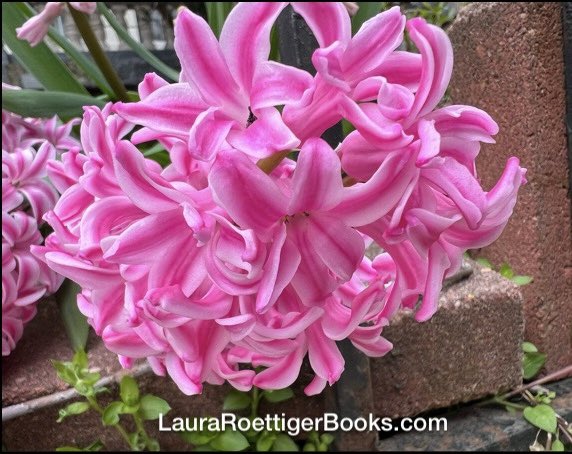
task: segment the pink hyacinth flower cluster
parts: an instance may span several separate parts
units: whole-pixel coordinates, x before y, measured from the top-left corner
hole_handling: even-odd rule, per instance
[[[16,29],[18,38],[27,41],[33,47],[41,43],[49,30],[49,28],[56,18],[62,14],[65,7],[65,2],[47,2],[43,10],[38,14],[30,18],[20,27]],[[93,14],[97,7],[97,2],[69,2],[70,7],[87,14]]]
[[[183,8],[175,22],[175,47],[183,68],[179,83],[170,84],[152,73],[139,85],[140,102],[86,108],[81,134],[83,155],[70,150],[59,165],[60,184],[68,187],[48,219],[55,232],[35,252],[53,269],[80,284],[79,307],[109,348],[127,368],[137,359],[146,357],[157,374],[168,374],[185,394],[201,393],[203,383],[220,384],[226,381],[239,390],[283,388],[295,382],[306,355],[315,376],[304,392],[314,395],[339,379],[345,364],[336,342],[346,339],[368,356],[383,356],[392,346],[380,333],[399,309],[412,309],[420,322],[434,315],[443,279],[458,270],[464,250],[488,245],[500,235],[512,212],[526,171],[511,157],[498,183],[488,192],[479,185],[474,162],[482,142],[492,142],[498,127],[488,114],[471,106],[438,107],[451,76],[452,52],[446,33],[418,18],[408,22],[397,7],[370,19],[352,38],[348,12],[342,3],[292,3],[314,32],[319,45],[313,56],[316,75],[268,59],[271,27],[287,3],[238,3],[227,19],[218,42],[204,19]],[[356,128],[335,150],[320,138],[326,130],[344,118]],[[136,145],[158,140],[169,153],[170,163],[165,169],[143,155]],[[400,51],[405,27],[420,53]],[[384,251],[372,260],[365,256],[366,247],[374,240]]]
[[[48,181],[47,174],[49,163],[56,155],[57,150],[67,150],[78,145],[69,135],[73,123],[59,125],[56,119],[45,120],[24,118],[6,111],[2,111],[2,355],[6,356],[11,352],[22,335],[24,325],[36,314],[36,303],[42,297],[56,291],[63,279],[30,252],[31,245],[39,245],[44,242],[39,229],[44,215],[54,208],[58,195],[52,184]]]

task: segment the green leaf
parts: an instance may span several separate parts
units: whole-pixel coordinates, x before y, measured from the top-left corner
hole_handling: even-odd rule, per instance
[[[219,37],[222,29],[223,24],[233,7],[233,2],[204,2],[207,12],[208,23],[216,36]]]
[[[522,351],[526,353],[534,353],[538,352],[538,350],[536,346],[533,343],[524,341],[522,344]]]
[[[141,437],[140,432],[135,432],[128,435],[129,440],[132,452],[133,451],[143,451],[145,448],[145,442],[143,438]]]
[[[121,380],[120,385],[120,396],[122,401],[126,404],[130,406],[136,405],[139,401],[139,388],[135,379],[129,375],[125,375]]]
[[[513,282],[520,286],[529,285],[532,281],[533,283],[533,278],[531,276],[521,275],[517,275],[512,278]]]
[[[523,417],[530,423],[540,429],[550,433],[556,433],[557,425],[557,417],[553,408],[545,404],[540,404],[540,405],[525,408],[523,412]]]
[[[554,440],[551,447],[551,451],[556,452],[563,452],[565,451],[565,447],[563,443],[558,439]]]
[[[91,452],[95,452],[100,451],[105,447],[101,441],[99,440],[97,440],[85,448],[84,451]]]
[[[151,452],[160,452],[160,446],[158,441],[154,439],[148,439],[147,444],[148,450]]]
[[[219,434],[216,432],[212,432],[208,431],[192,432],[182,432],[181,435],[184,441],[197,447],[199,446],[206,445],[216,438]]]
[[[223,404],[223,410],[230,411],[241,410],[247,408],[251,402],[251,398],[248,394],[232,389],[225,398]]]
[[[119,414],[123,413],[124,405],[122,402],[114,401],[109,404],[104,410],[102,416],[102,421],[105,426],[110,426],[115,425],[119,423],[120,419]]]
[[[88,95],[87,91],[79,81],[73,75],[64,63],[46,46],[43,42],[32,48],[26,41],[18,39],[16,35],[16,28],[20,27],[27,19],[26,15],[19,9],[18,2],[2,2],[2,39],[22,65],[48,90]]]
[[[88,372],[82,375],[82,381],[91,386],[95,385],[100,379],[101,377],[100,373],[94,372]]]
[[[491,263],[488,259],[484,258],[477,258],[476,261],[478,263],[484,267],[490,269],[494,268],[493,267]]]
[[[226,431],[219,435],[214,439],[210,442],[209,446],[223,452],[234,452],[241,451],[250,446],[246,438],[240,432]]]
[[[504,277],[508,279],[512,279],[514,276],[514,272],[510,266],[508,264],[504,263],[503,263],[500,268],[499,271],[500,274]]]
[[[307,442],[304,446],[303,448],[303,452],[316,452],[317,450],[316,446],[311,442]]]
[[[65,36],[61,34],[52,27],[50,27],[48,34],[49,38],[61,48],[75,63],[84,73],[89,78],[93,81],[102,92],[110,98],[114,98],[115,94],[99,68],[94,62],[81,51],[74,46],[72,42],[68,40]]]
[[[143,155],[146,157],[149,157],[155,154],[163,152],[166,152],[165,148],[162,144],[157,142],[148,148],[143,151]]]
[[[73,365],[77,367],[79,370],[83,370],[88,368],[88,357],[86,353],[83,349],[78,349],[75,353],[72,360]]]
[[[320,441],[325,444],[328,445],[332,444],[334,440],[334,436],[330,434],[322,434],[320,437]]]
[[[342,119],[341,124],[342,124],[342,128],[343,136],[346,137],[352,132],[356,129],[355,128],[350,122],[345,119]]]
[[[536,376],[542,368],[546,360],[546,354],[542,353],[525,353],[523,359],[523,377],[525,380],[529,380]]]
[[[193,452],[216,452],[217,450],[213,448],[208,445],[202,445],[200,446],[195,446],[195,449],[194,447]]]
[[[278,30],[276,26],[273,26],[271,30],[270,38],[271,48],[269,56],[269,58],[267,59],[279,62],[280,61],[279,42],[279,35]]]
[[[59,410],[59,417],[57,422],[61,422],[65,418],[69,416],[82,414],[90,409],[90,405],[86,402],[76,402],[71,404],[70,404],[64,408]]]
[[[94,105],[101,107],[105,106],[105,102],[99,99],[89,96],[63,92],[31,90],[32,89],[24,89],[20,90],[2,90],[2,108],[25,117],[45,118],[57,115],[63,120],[83,116],[83,106]]]
[[[140,405],[139,413],[143,419],[148,420],[153,420],[158,419],[160,415],[164,415],[168,413],[171,409],[168,403],[163,399],[159,397],[150,394],[146,394],[141,398]]]
[[[101,71],[96,64],[63,35],[52,26],[49,29],[48,34],[49,38],[59,46],[76,64],[101,90],[104,93],[111,98],[114,98],[114,93]],[[19,9],[28,19],[38,13],[27,3],[18,1],[17,5]]]
[[[272,447],[272,451],[277,452],[298,452],[299,448],[292,438],[285,434],[277,434],[276,438]]]
[[[266,400],[272,403],[277,403],[282,402],[294,397],[293,391],[289,388],[284,388],[284,389],[269,391],[271,390],[263,391],[263,395]]]
[[[272,447],[276,438],[276,434],[270,432],[264,431],[256,443],[256,452],[269,452]]]
[[[77,296],[81,289],[77,284],[70,280],[66,279],[56,294],[56,298],[63,321],[66,332],[74,351],[81,350],[85,350],[89,332],[89,326],[86,318],[79,310],[77,304]]]
[[[83,449],[78,447],[70,446],[64,446],[60,447],[57,447],[55,451],[58,452],[83,452]]]
[[[115,31],[120,39],[124,41],[136,54],[165,76],[173,81],[178,81],[179,77],[179,72],[164,63],[140,43],[131,37],[129,33],[119,22],[112,11],[106,6],[104,2],[97,2],[97,8],[99,13],[104,16],[108,23]]]
[[[77,382],[77,378],[73,370],[71,363],[67,362],[56,361],[52,360],[52,364],[59,378],[66,383],[75,386],[76,382]]]
[[[388,2],[358,2],[359,9],[356,14],[352,17],[351,21],[352,25],[352,34],[355,34],[360,29],[364,22],[373,17],[379,13],[383,10],[387,9],[389,5]]]

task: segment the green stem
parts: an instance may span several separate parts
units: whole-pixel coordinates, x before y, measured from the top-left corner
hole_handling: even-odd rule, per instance
[[[151,445],[152,441],[148,434],[147,433],[143,423],[141,419],[137,414],[132,414],[133,418],[135,422],[137,429],[142,436],[144,440],[146,448],[151,451]]]
[[[287,157],[290,152],[290,150],[283,151],[277,152],[268,157],[258,160],[257,166],[266,173],[269,174],[280,164],[283,159]]]
[[[500,399],[498,399],[497,402],[498,404],[503,405],[507,407],[513,408],[513,409],[521,411],[528,407],[527,406]]]
[[[478,404],[478,406],[495,405],[500,405],[509,407],[520,411],[524,410],[527,406],[511,402],[498,396],[496,396],[492,398],[482,402]]]
[[[258,416],[258,411],[259,403],[261,398],[260,391],[257,387],[253,387],[252,389],[251,408],[251,418],[254,418]]]
[[[74,21],[86,45],[94,60],[100,69],[118,99],[125,102],[129,101],[127,90],[112,65],[107,55],[101,46],[97,38],[90,25],[86,14],[79,11],[70,6],[69,10]]]
[[[96,411],[101,415],[103,415],[104,410],[99,404],[94,396],[85,396],[92,409]],[[133,450],[133,447],[127,433],[120,424],[116,424],[112,426],[118,431],[118,432],[130,448]]]

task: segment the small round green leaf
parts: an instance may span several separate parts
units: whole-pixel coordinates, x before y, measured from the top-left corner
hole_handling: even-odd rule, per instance
[[[140,402],[139,413],[143,419],[148,420],[154,420],[159,419],[160,415],[164,415],[168,413],[171,408],[167,402],[163,399],[159,397],[150,394],[146,394],[141,398]]]
[[[491,269],[493,268],[491,263],[488,259],[484,258],[477,258],[476,261],[481,265],[486,268]]]
[[[64,418],[69,416],[81,414],[89,410],[90,406],[87,402],[76,402],[67,406],[59,411],[59,416],[57,422],[61,422]]]
[[[88,365],[88,358],[86,352],[82,349],[81,349],[77,351],[76,352],[73,357],[73,364],[77,366],[81,369],[87,369]]]
[[[538,350],[536,346],[533,343],[529,342],[523,342],[522,345],[522,351],[526,353],[534,353],[538,352]]]
[[[184,441],[197,447],[199,446],[206,445],[212,441],[212,440],[218,436],[218,433],[214,432],[207,431],[203,431],[195,432],[187,431],[181,433],[181,437],[182,437]]]
[[[104,425],[109,426],[118,424],[120,419],[119,416],[123,411],[124,403],[115,401],[109,404],[104,410],[102,417],[102,421]]]
[[[275,390],[269,391],[271,390],[264,391],[263,395],[266,400],[272,403],[277,403],[282,402],[294,397],[293,391],[289,388],[285,388],[283,389]]]
[[[100,451],[105,447],[101,441],[99,440],[96,441],[85,448],[84,451],[92,452],[96,452]]]
[[[276,434],[270,432],[264,431],[256,443],[256,452],[269,452],[272,447],[276,438]]]
[[[158,441],[154,439],[149,439],[147,444],[148,448],[149,451],[154,452],[159,452],[160,450],[160,446]]]
[[[563,452],[565,451],[565,447],[563,443],[558,439],[557,439],[552,443],[551,450],[551,451],[556,452]]]
[[[522,286],[527,285],[533,282],[533,278],[531,276],[521,275],[517,275],[512,278],[512,280],[516,285]]]
[[[217,450],[216,449],[211,447],[208,445],[201,445],[199,446],[195,446],[193,450],[193,452],[217,452]]]
[[[75,386],[77,379],[76,375],[73,371],[71,363],[56,361],[52,361],[52,364],[59,378],[66,383]]]
[[[89,385],[93,385],[99,381],[101,377],[101,374],[96,372],[88,372],[84,374],[83,373],[82,380]]]
[[[251,397],[246,393],[241,392],[236,390],[231,390],[225,398],[223,404],[223,410],[230,411],[241,410],[246,408],[250,405],[251,401]]]
[[[525,380],[529,380],[536,376],[542,368],[546,360],[546,354],[536,352],[538,353],[525,353],[523,359],[523,377]]]
[[[557,428],[557,418],[554,409],[548,405],[544,404],[540,404],[533,407],[528,407],[524,409],[523,416],[527,421],[538,428],[550,433],[555,433]]]
[[[120,395],[121,399],[124,403],[128,405],[133,406],[137,404],[139,400],[139,389],[137,383],[134,378],[126,374],[122,379],[120,383]]]
[[[322,434],[320,437],[320,441],[328,445],[332,444],[334,440],[334,436],[330,434]]]
[[[274,442],[272,447],[272,451],[277,452],[298,452],[299,448],[292,438],[285,434],[278,434]]]
[[[504,263],[503,263],[500,268],[499,271],[500,274],[504,277],[508,279],[512,279],[514,276],[514,272],[510,266],[508,264]]]
[[[220,451],[227,452],[234,452],[241,451],[250,446],[246,438],[239,432],[229,431],[225,431],[218,436],[209,443],[210,447],[214,448]]]

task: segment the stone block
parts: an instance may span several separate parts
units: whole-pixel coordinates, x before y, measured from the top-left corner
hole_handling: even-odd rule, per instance
[[[440,307],[435,316],[425,323],[419,323],[414,320],[411,312],[402,312],[382,333],[394,346],[393,350],[384,357],[370,360],[375,413],[382,416],[395,417],[411,416],[431,409],[446,407],[461,402],[466,402],[518,386],[521,382],[521,345],[523,332],[522,297],[519,288],[493,271],[475,265],[473,274],[468,278],[444,290],[439,301]]]
[[[528,169],[528,183],[522,190],[513,216],[501,238],[488,248],[478,252],[497,266],[506,261],[519,273],[534,276],[534,282],[523,288],[526,327],[525,338],[535,344],[548,355],[546,371],[550,372],[572,363],[572,241],[571,206],[569,182],[570,163],[567,157],[566,100],[563,41],[562,4],[554,2],[535,2],[497,3],[475,2],[463,9],[448,31],[456,54],[450,93],[454,103],[474,105],[487,111],[499,123],[500,131],[495,145],[484,145],[476,164],[485,188],[490,188],[497,179],[509,156],[520,156],[522,165]]]

